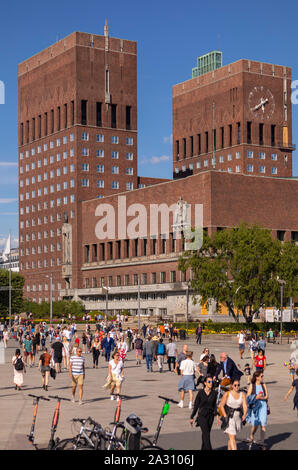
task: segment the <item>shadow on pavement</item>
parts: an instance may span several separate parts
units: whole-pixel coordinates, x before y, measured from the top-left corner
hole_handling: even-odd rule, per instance
[[[269,451],[271,448],[271,447],[279,443],[280,442],[287,440],[293,434],[289,432],[284,432],[284,433],[273,435],[275,436],[270,436],[269,438],[265,440],[265,443]]]

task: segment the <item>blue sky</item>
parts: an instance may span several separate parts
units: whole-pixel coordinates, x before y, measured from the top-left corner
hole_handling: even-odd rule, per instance
[[[224,64],[243,58],[291,66],[293,80],[298,80],[297,33],[298,2],[289,0],[285,3],[265,0],[245,2],[234,1],[216,2],[166,0],[145,2],[132,0],[107,2],[92,0],[68,0],[45,2],[30,0],[9,2],[1,5],[0,54],[0,79],[5,85],[5,104],[0,104],[0,250],[11,228],[13,238],[18,239],[17,191],[17,64],[65,36],[76,30],[103,35],[104,21],[108,19],[110,36],[136,40],[138,45],[138,140],[139,174],[145,176],[172,177],[171,157],[172,153],[171,139],[172,127],[172,86],[191,77],[191,69],[195,65],[197,56],[217,48],[219,35]],[[297,142],[298,105],[293,105],[293,143]],[[298,161],[294,152],[294,175],[298,175]]]

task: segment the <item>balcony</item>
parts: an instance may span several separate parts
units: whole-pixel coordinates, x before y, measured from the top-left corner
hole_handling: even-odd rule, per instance
[[[278,142],[278,144],[277,145],[279,149],[284,150],[292,151],[296,150],[296,145],[294,144],[292,144],[284,142]]]

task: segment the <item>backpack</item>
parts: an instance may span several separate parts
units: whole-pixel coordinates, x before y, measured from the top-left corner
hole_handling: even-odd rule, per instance
[[[17,358],[14,364],[15,370],[20,371],[24,369],[24,365],[21,357]]]
[[[165,345],[163,343],[159,343],[158,345],[157,354],[160,355],[164,355],[165,353]]]
[[[128,338],[132,338],[132,334],[130,330],[128,330],[127,335]]]

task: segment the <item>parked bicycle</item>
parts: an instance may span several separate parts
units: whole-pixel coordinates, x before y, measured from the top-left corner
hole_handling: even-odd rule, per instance
[[[56,444],[54,450],[101,450],[105,448],[104,432],[100,424],[96,423],[90,416],[86,419],[76,418],[72,419],[72,423],[80,423],[80,431],[75,437],[67,439],[63,439]]]

